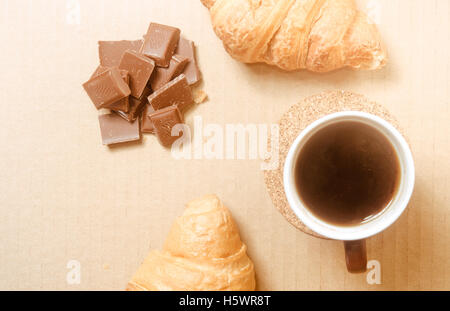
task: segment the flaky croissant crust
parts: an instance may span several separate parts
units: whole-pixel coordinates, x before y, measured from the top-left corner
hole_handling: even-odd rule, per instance
[[[214,29],[217,35],[223,42],[226,49],[235,59],[247,63],[263,62],[280,67],[285,70],[296,70],[305,69],[316,72],[328,72],[344,67],[350,67],[354,69],[379,69],[387,63],[387,54],[376,26],[369,19],[365,14],[358,10],[354,0],[201,0],[204,5],[209,8]]]
[[[128,285],[127,290],[142,291],[223,291],[227,290],[234,291],[250,291],[255,290],[255,275],[253,263],[247,255],[247,248],[241,241],[238,229],[229,211],[214,194],[194,201],[188,204],[183,216],[176,220],[168,236],[162,251],[152,251],[146,259]]]

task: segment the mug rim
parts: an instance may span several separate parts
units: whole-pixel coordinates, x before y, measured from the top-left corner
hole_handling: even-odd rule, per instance
[[[377,116],[365,112],[355,111],[345,111],[330,114],[317,120],[304,129],[295,140],[290,149],[286,158],[283,174],[284,190],[290,207],[297,217],[300,220],[309,228],[320,235],[331,239],[347,241],[360,240],[373,236],[385,230],[398,220],[408,206],[414,189],[415,181],[415,168],[412,153],[408,144],[400,132],[388,122]],[[358,121],[373,127],[386,137],[391,143],[395,150],[400,163],[401,170],[400,183],[399,187],[391,203],[377,216],[365,223],[352,226],[341,226],[329,223],[315,216],[303,202],[296,188],[295,179],[295,167],[298,156],[309,139],[320,130],[332,124],[344,121]]]

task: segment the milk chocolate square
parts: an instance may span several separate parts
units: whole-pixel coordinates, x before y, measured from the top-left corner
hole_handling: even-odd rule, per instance
[[[153,106],[154,110],[158,110],[173,105],[178,107],[183,112],[190,106],[194,103],[191,89],[187,82],[186,77],[183,73],[176,78],[165,85],[156,91],[151,95],[148,98],[149,103]]]
[[[122,57],[119,65],[119,69],[128,71],[130,78],[130,82],[131,96],[137,98],[141,97],[148,82],[152,74],[155,67],[154,61],[148,58],[141,54],[136,53],[131,51],[125,51]]]
[[[177,28],[165,25],[155,23],[151,23],[148,29],[147,33],[144,37],[144,41],[140,52],[148,57],[152,58],[155,62],[157,66],[164,67],[168,67],[172,56],[177,46],[180,36],[180,30]]]
[[[104,72],[84,83],[83,86],[85,90],[93,102],[97,109],[106,108],[127,97],[131,94],[131,90],[124,80],[119,69],[115,68],[109,68]]]
[[[183,72],[186,76],[189,85],[193,85],[201,80],[201,73],[198,67],[198,64],[196,59],[195,46],[193,42],[184,38],[180,37],[177,48],[175,53],[183,56],[188,58],[189,62],[185,68]]]
[[[102,139],[104,145],[110,145],[140,140],[139,122],[130,123],[125,120],[115,113],[108,114],[99,116],[99,122],[101,131]]]
[[[126,97],[113,104],[107,107],[103,107],[114,111],[119,111],[128,112],[129,110],[129,97]],[[92,76],[91,79],[108,70],[110,68],[99,65],[96,70]],[[130,81],[128,71],[124,70],[120,70],[121,75],[123,79],[126,83],[128,86]]]
[[[124,52],[130,50],[138,53],[142,46],[143,40],[139,40],[131,41],[124,40],[120,41],[98,41],[99,49],[99,57],[101,65],[107,67],[115,67],[119,66],[120,61]]]
[[[165,68],[161,67],[157,67],[151,79],[150,80],[150,84],[153,91],[156,91],[172,80],[174,78],[181,74],[189,62],[189,59],[183,56],[175,54],[171,59],[169,67]]]
[[[171,147],[174,142],[181,136],[172,136],[172,130],[175,125],[183,123],[183,118],[179,109],[175,106],[171,106],[155,112],[149,115],[149,117],[154,126],[155,132],[161,144],[165,147]]]

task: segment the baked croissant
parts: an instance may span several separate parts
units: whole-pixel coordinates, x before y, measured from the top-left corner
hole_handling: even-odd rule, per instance
[[[350,67],[354,69],[367,69],[372,70],[381,68],[387,63],[387,54],[376,26],[369,19],[365,14],[358,10],[354,0],[201,0],[204,5],[209,8],[215,32],[222,41],[228,53],[236,59],[245,63],[252,63],[263,62],[280,67],[285,70],[296,70],[305,69],[315,72],[328,72],[344,67]]]
[[[255,291],[255,275],[253,263],[246,254],[247,247],[242,243],[237,226],[233,220],[230,212],[215,195],[210,195],[194,201],[188,204],[183,216],[177,219],[168,236],[162,251],[152,251],[127,286],[127,290],[132,291],[232,291]]]

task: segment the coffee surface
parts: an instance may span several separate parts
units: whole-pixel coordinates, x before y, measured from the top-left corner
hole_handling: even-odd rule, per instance
[[[297,190],[302,200],[309,210],[317,217],[328,223],[341,226],[351,226],[369,221],[388,207],[398,188],[400,171],[399,161],[394,148],[388,139],[374,128],[363,123],[347,121],[331,125],[321,130],[311,137],[300,153],[295,168],[295,174]]]

